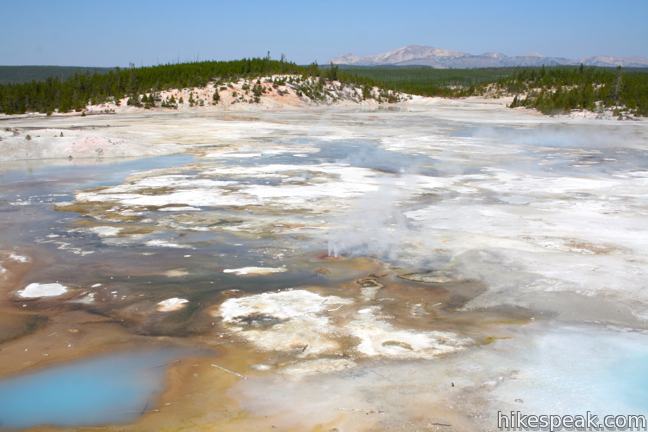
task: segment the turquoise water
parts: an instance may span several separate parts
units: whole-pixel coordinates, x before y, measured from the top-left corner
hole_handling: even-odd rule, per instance
[[[6,428],[23,428],[40,425],[73,426],[131,422],[154,405],[156,398],[163,389],[165,372],[168,364],[182,355],[179,349],[157,349],[153,350],[114,354],[45,369],[37,372],[5,379],[0,381],[0,426]]]
[[[643,346],[642,352],[637,351],[632,352],[623,359],[612,364],[611,371],[608,380],[611,390],[616,397],[635,413],[648,413],[648,351],[648,347]]]
[[[590,411],[601,416],[606,415],[637,414],[648,415],[648,334],[595,327],[569,327],[552,329],[538,337],[533,339],[528,349],[521,353],[510,356],[512,363],[508,365],[518,371],[514,378],[500,385],[495,392],[505,401],[523,400],[522,408],[528,413],[579,414]]]

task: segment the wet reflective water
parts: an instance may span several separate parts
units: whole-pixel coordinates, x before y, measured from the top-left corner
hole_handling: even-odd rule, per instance
[[[169,167],[190,162],[193,157],[186,155],[172,155],[149,158],[122,160],[98,160],[93,163],[71,161],[67,163],[59,161],[53,164],[40,161],[18,161],[10,165],[5,162],[0,170],[0,228],[4,234],[0,238],[0,248],[8,248],[24,244],[30,246],[39,235],[52,234],[52,228],[68,219],[65,215],[55,211],[53,204],[72,200],[76,190],[117,184],[125,179],[128,175],[142,170]]]
[[[496,394],[499,398],[512,406],[517,405],[526,412],[537,414],[585,414],[588,410],[600,416],[627,414],[648,414],[648,335],[634,332],[598,329],[591,327],[568,327],[548,330],[547,334],[530,337],[531,345],[522,353],[512,353],[505,365],[517,371],[513,379],[498,387]]]
[[[130,422],[154,406],[157,397],[163,388],[167,365],[182,355],[182,351],[171,349],[161,349],[150,351],[119,353],[49,368],[33,373],[0,380],[0,427],[11,428],[25,428],[40,425],[75,426]]]

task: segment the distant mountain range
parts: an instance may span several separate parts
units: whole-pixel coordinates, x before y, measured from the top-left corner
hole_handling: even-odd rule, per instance
[[[500,67],[577,65],[582,63],[587,66],[614,67],[618,66],[627,67],[648,67],[648,58],[636,57],[621,57],[599,56],[576,59],[572,59],[561,57],[549,57],[535,54],[520,56],[508,56],[504,54],[495,52],[479,54],[475,54],[417,45],[410,45],[395,50],[375,55],[363,56],[348,54],[330,60],[336,64],[373,66],[378,65],[390,65],[399,66],[414,65],[429,66],[435,68],[477,68]]]

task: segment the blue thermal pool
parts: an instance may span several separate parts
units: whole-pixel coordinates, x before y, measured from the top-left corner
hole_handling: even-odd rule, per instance
[[[6,428],[22,428],[41,425],[73,426],[131,422],[155,404],[156,398],[163,389],[165,373],[168,365],[183,354],[182,350],[168,348],[142,351],[119,353],[52,367],[36,372],[0,380],[0,426]]]

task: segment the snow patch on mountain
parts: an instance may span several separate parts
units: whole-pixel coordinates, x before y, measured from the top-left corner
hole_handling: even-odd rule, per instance
[[[360,56],[353,54],[348,54],[332,59],[332,63],[339,64],[372,66],[377,65],[395,65],[399,66],[412,65],[430,66],[436,68],[472,68],[495,67],[577,65],[582,63],[587,66],[601,66],[612,67],[616,66],[629,67],[648,67],[648,58],[634,57],[597,56],[578,59],[572,59],[561,57],[551,57],[536,53],[518,56],[509,56],[505,54],[496,52],[489,52],[481,54],[473,54],[420,45],[409,45],[398,49],[374,55]]]

